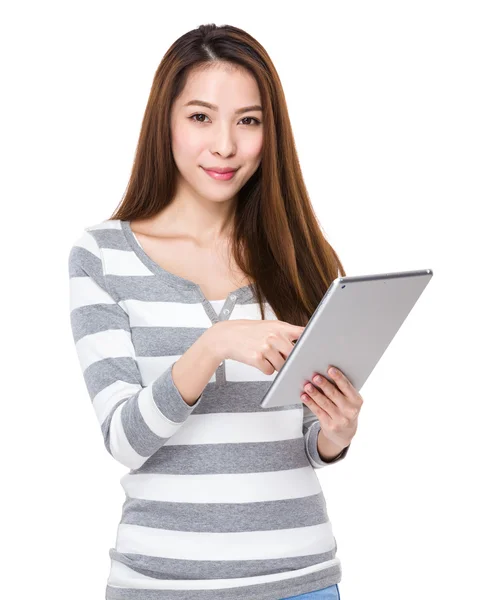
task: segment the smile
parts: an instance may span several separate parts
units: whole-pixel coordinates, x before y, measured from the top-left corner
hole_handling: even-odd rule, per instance
[[[233,178],[236,172],[237,171],[232,171],[225,173],[218,173],[214,171],[207,170],[202,167],[205,172],[211,177],[214,179],[219,180],[229,180]]]

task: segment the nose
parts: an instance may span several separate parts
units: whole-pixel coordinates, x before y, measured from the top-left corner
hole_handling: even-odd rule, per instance
[[[220,126],[222,127],[217,127],[213,130],[215,131],[215,136],[212,143],[212,152],[220,154],[222,156],[227,156],[231,155],[235,153],[236,147],[235,140],[231,132],[231,128],[224,125]]]

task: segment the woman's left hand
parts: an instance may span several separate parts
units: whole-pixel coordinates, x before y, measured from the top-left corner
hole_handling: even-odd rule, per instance
[[[305,393],[301,393],[301,399],[318,418],[324,435],[338,446],[345,447],[349,445],[357,430],[359,413],[363,402],[362,397],[342,372],[337,369],[337,374],[331,373],[329,368],[329,376],[333,379],[334,383],[329,382],[322,374],[316,372],[312,378],[312,392],[306,389],[311,383],[307,382],[304,387]],[[316,381],[317,376],[322,378],[321,382]]]

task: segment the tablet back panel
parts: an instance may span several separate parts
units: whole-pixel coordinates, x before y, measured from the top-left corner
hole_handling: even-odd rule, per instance
[[[300,396],[306,381],[310,381],[316,371],[333,381],[327,372],[330,365],[339,368],[359,391],[371,373],[432,277],[433,270],[422,270],[361,276],[339,277],[333,282],[320,302],[295,345],[260,404],[264,408],[302,403]]]

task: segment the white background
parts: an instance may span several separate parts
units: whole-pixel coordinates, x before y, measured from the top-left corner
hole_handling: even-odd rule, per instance
[[[20,2],[3,5],[1,19],[2,72],[1,141],[3,216],[1,242],[4,325],[2,440],[4,463],[2,545],[2,585],[11,589],[4,598],[102,599],[109,570],[108,548],[113,546],[124,495],[118,479],[127,471],[107,454],[77,361],[69,323],[67,259],[70,247],[83,228],[109,217],[124,194],[152,79],[162,56],[177,37],[203,23],[232,24],[246,30],[266,47],[281,77],[307,188],[325,232],[350,275],[430,268],[435,275],[360,393],[364,399],[357,432],[346,460],[319,471],[342,564],[341,600],[487,599],[487,412],[486,359],[488,155],[488,22],[485,2],[459,1],[253,2],[118,2]]]

